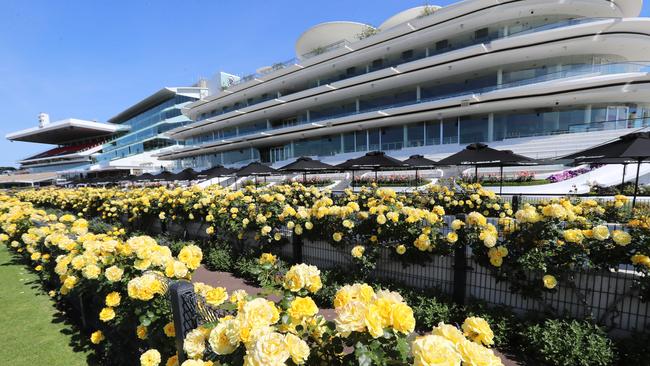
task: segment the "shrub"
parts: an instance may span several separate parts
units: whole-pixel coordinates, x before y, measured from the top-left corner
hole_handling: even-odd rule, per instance
[[[220,271],[229,272],[233,271],[234,261],[232,250],[226,243],[210,242],[208,248],[204,248],[207,253],[204,262],[206,268],[211,271]]]
[[[586,321],[547,320],[543,323],[531,326],[520,333],[525,351],[531,357],[545,365],[558,366],[603,366],[615,364],[615,349],[613,343],[600,328]]]

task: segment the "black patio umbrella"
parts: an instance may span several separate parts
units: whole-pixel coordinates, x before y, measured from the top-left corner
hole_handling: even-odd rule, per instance
[[[175,180],[175,174],[172,173],[168,171],[164,171],[154,176],[153,177],[154,180],[163,181],[171,181]]]
[[[155,176],[153,174],[149,173],[145,173],[143,174],[138,176],[134,176],[133,179],[135,181],[148,181],[153,180]]]
[[[632,206],[634,209],[636,202],[636,198],[638,194],[638,186],[640,166],[642,162],[650,160],[650,132],[637,132],[621,136],[615,140],[587,149],[559,158],[560,159],[572,159],[575,163],[584,162],[611,164],[624,164],[637,163],[637,168],[635,182],[635,187]]]
[[[461,151],[438,161],[438,165],[475,166],[475,178],[478,183],[478,167],[500,167],[500,195],[502,191],[503,181],[503,168],[507,166],[517,166],[538,165],[539,163],[534,159],[521,155],[515,154],[511,151],[507,150],[499,150],[488,147],[488,145],[481,143],[474,143],[469,145]]]
[[[227,168],[221,165],[218,165],[213,167],[206,170],[204,170],[198,173],[199,178],[209,179],[213,179],[212,178],[225,176],[232,175],[235,171],[235,169]]]
[[[240,177],[245,176],[266,176],[271,175],[277,173],[277,170],[273,169],[273,168],[258,162],[253,162],[236,171],[235,175]]]
[[[435,161],[428,159],[421,155],[412,155],[407,159],[402,162],[407,165],[411,168],[415,170],[416,176],[416,184],[419,178],[418,173],[419,169],[431,169],[437,165]]]
[[[265,177],[277,173],[278,171],[269,166],[263,164],[259,162],[253,162],[236,171],[234,174],[239,177],[250,176],[254,176],[256,185],[257,183],[257,176],[263,176]]]
[[[375,172],[375,181],[377,181],[377,172],[380,170],[385,170],[404,169],[409,167],[402,162],[396,159],[386,155],[384,151],[372,151],[358,158],[347,160],[347,161],[336,166],[338,168],[345,170],[351,170],[353,173],[352,183],[354,184],[354,171],[359,170],[371,170]]]
[[[333,166],[322,162],[318,160],[314,160],[309,157],[300,157],[293,162],[283,167],[279,168],[280,171],[295,172],[303,172],[303,182],[307,181],[306,180],[306,174],[309,172],[321,172],[331,170],[336,170]]]
[[[187,168],[174,175],[174,180],[183,181],[190,181],[196,179],[198,175],[197,171],[196,173],[192,168]]]

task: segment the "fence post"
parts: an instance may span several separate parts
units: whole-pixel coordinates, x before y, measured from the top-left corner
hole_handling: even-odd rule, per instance
[[[515,212],[519,209],[520,197],[519,195],[513,195],[512,198],[512,208],[513,212]]]
[[[302,235],[297,235],[294,233],[292,237],[293,260],[294,264],[298,264],[303,262],[303,242]]]
[[[467,272],[468,268],[467,261],[467,255],[466,251],[467,246],[465,242],[457,242],[457,244],[454,253],[454,264],[453,293],[452,298],[455,303],[459,305],[464,305],[466,297]],[[465,214],[460,214],[456,216],[456,218],[463,221],[465,220]]]
[[[175,281],[170,285],[169,289],[175,332],[175,340],[178,358],[178,365],[182,364],[185,360],[185,356],[183,348],[184,339],[188,332],[194,329],[198,326],[197,317],[197,305],[195,300],[194,289],[192,283],[185,281]]]

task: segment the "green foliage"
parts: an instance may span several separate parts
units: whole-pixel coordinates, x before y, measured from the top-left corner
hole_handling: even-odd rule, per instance
[[[233,271],[234,261],[232,248],[224,242],[210,242],[204,250],[207,253],[204,258],[204,264],[207,269],[211,271],[220,271],[229,272]]]
[[[599,327],[585,321],[547,320],[543,323],[531,326],[527,329],[521,332],[522,342],[527,354],[545,365],[554,366],[602,366],[613,365],[615,361],[615,348],[613,343]]]

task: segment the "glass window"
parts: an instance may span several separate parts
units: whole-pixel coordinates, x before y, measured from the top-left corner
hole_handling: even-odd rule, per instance
[[[443,120],[443,133],[442,140],[443,144],[453,144],[458,143],[458,118],[449,118]]]
[[[425,122],[418,122],[420,123],[411,124],[407,125],[407,147],[417,147],[425,145],[424,126]]]
[[[488,116],[468,116],[466,117],[461,117],[460,128],[460,143],[465,144],[467,143],[482,142],[488,141]]]
[[[355,132],[350,132],[343,135],[343,143],[344,153],[355,152]]]
[[[368,149],[370,151],[376,151],[380,149],[380,133],[379,129],[370,129],[372,130],[368,130],[368,140],[369,144]]]
[[[426,145],[437,145],[441,143],[440,129],[440,125],[441,121],[430,121],[426,123]]]
[[[361,131],[357,131],[355,132],[356,144],[356,150],[357,152],[362,151],[368,151],[367,142],[367,132],[368,131],[365,130]]]
[[[399,150],[403,148],[404,134],[403,136],[404,130],[403,126],[396,126],[392,127],[387,127],[381,128],[381,150]]]

